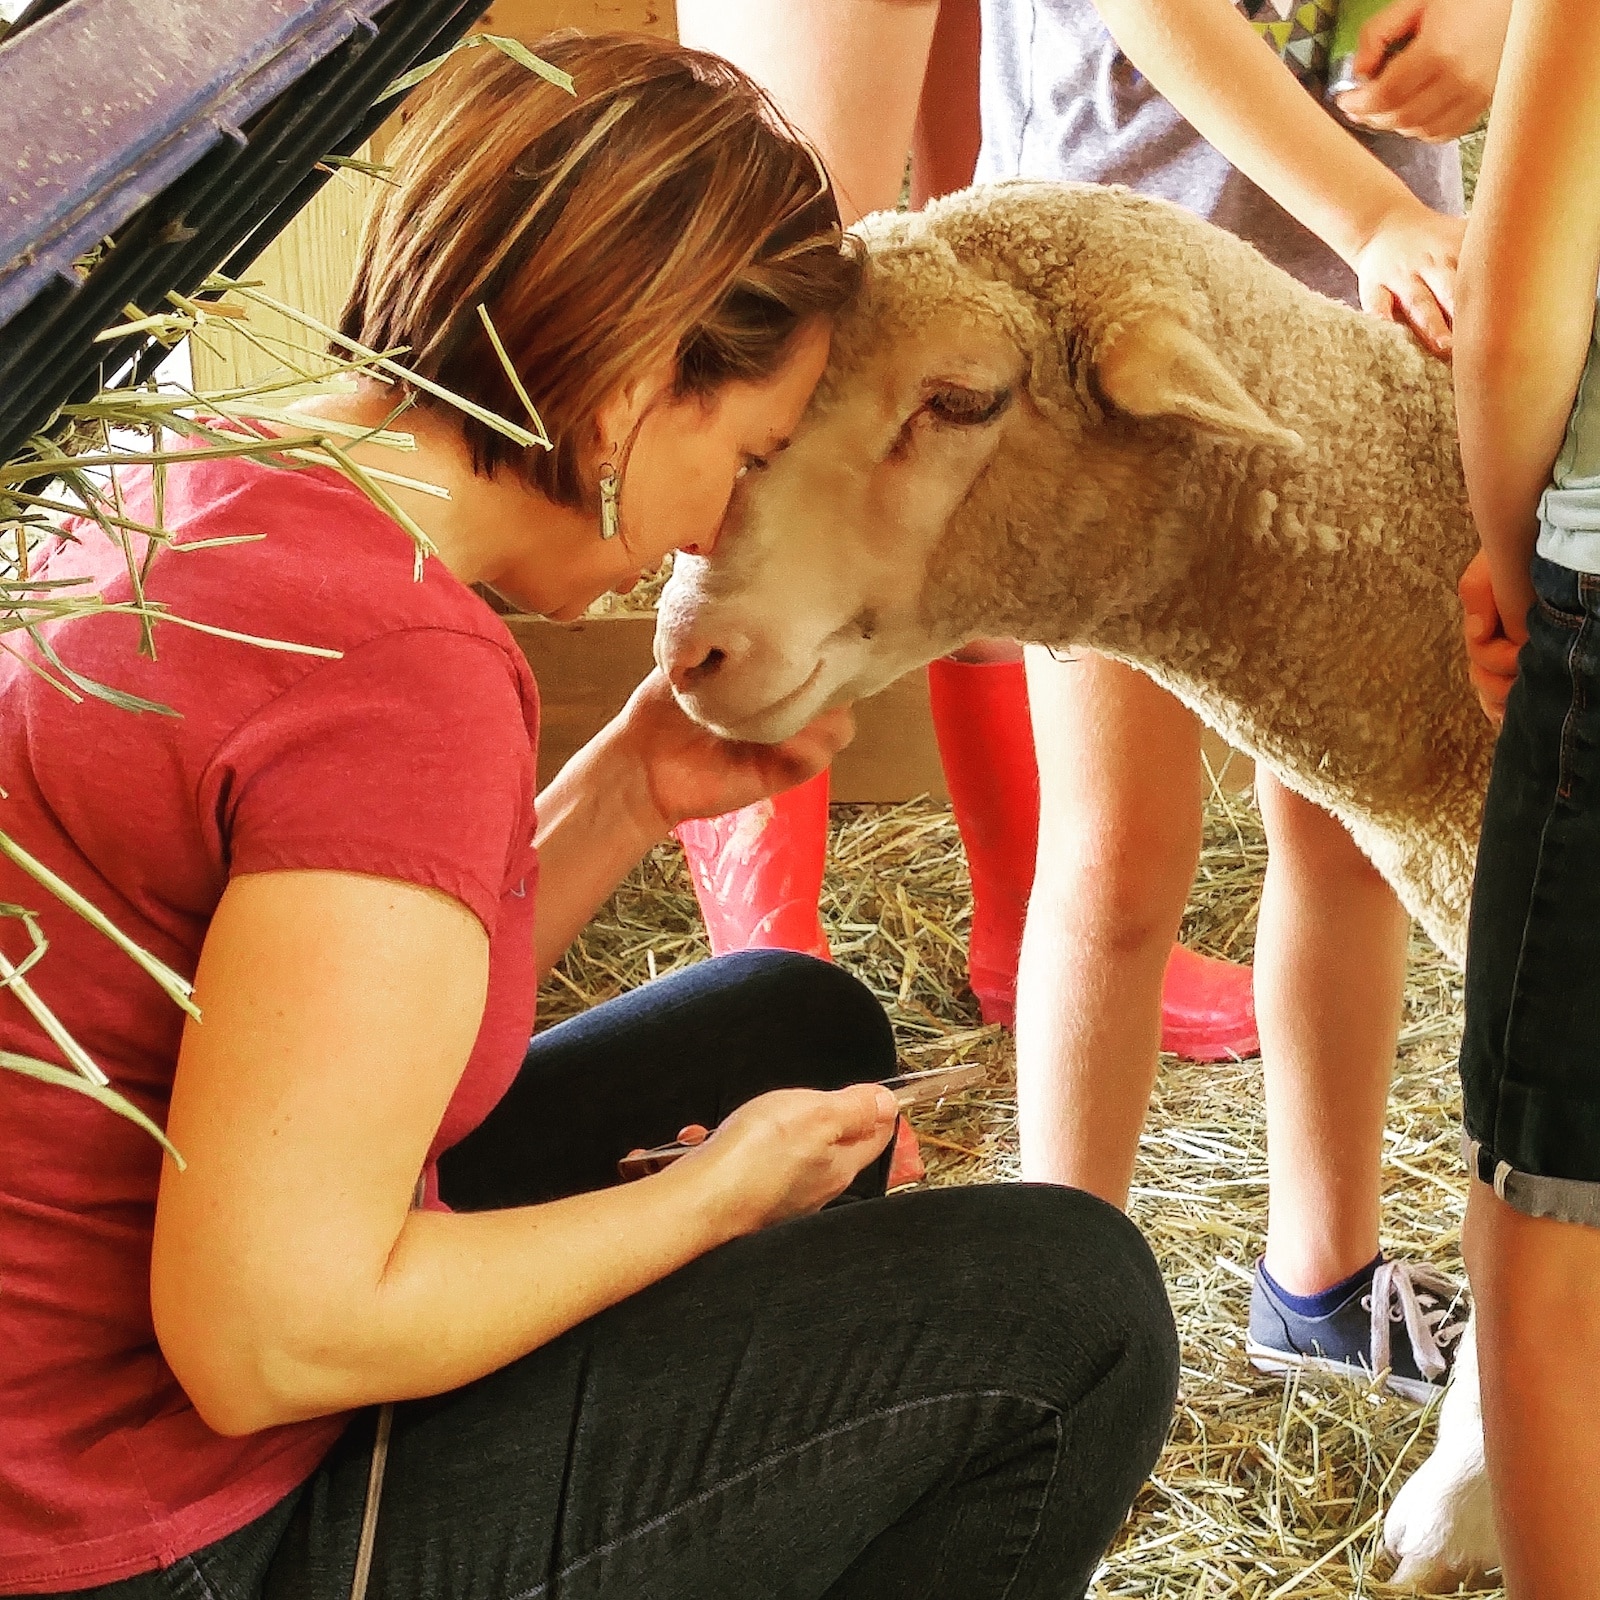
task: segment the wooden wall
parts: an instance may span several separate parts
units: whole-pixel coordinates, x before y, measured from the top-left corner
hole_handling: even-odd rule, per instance
[[[536,617],[507,617],[507,623],[529,661],[541,691],[539,782],[541,786],[620,710],[635,687],[652,670],[653,617],[639,615],[609,615],[569,624],[555,624]],[[924,794],[939,800],[948,798],[934,733],[925,672],[917,670],[901,678],[879,694],[856,705],[857,738],[834,760],[830,793],[837,802],[897,803]],[[1217,782],[1230,793],[1246,789],[1253,781],[1253,765],[1207,729],[1203,739],[1204,756]]]
[[[676,27],[674,0],[495,0],[480,25],[484,30],[511,35],[529,41],[560,27],[576,27],[588,32],[643,31],[675,37]],[[738,5],[741,0],[726,0],[730,4]]]
[[[336,172],[295,220],[265,250],[245,276],[275,298],[333,326],[337,322],[352,275],[362,218],[374,180],[347,169]],[[324,342],[295,321],[254,306],[243,328],[221,318],[211,322],[204,337],[191,338],[194,382],[201,393],[243,386],[290,374],[296,366],[317,372]]]

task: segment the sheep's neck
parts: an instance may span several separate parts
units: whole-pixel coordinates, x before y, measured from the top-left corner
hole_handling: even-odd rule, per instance
[[[1236,743],[1294,778],[1298,787],[1347,816],[1353,808],[1376,824],[1414,814],[1419,795],[1483,776],[1486,742],[1419,715],[1412,723],[1431,734],[1395,759],[1394,724],[1382,693],[1362,686],[1385,663],[1416,661],[1433,678],[1408,685],[1421,705],[1445,706],[1468,693],[1457,638],[1460,617],[1453,586],[1475,543],[1454,449],[1447,374],[1411,364],[1388,376],[1390,388],[1337,433],[1304,418],[1308,451],[1292,462],[1269,450],[1228,450],[1204,440],[1120,453],[1116,440],[1095,444],[1097,486],[1068,485],[1035,509],[1011,510],[1003,524],[963,530],[965,574],[947,573],[965,605],[964,634],[1015,637],[1060,648],[1089,647],[1140,665]],[[1347,684],[1330,684],[1330,663],[1343,663]],[[1319,765],[1306,771],[1311,747],[1319,748]]]

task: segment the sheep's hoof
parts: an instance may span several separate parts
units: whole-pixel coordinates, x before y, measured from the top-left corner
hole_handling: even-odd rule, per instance
[[[1499,1563],[1487,1478],[1481,1470],[1453,1471],[1454,1463],[1442,1463],[1436,1455],[1423,1464],[1396,1496],[1385,1521],[1385,1543],[1397,1565],[1391,1583],[1422,1593],[1435,1594],[1484,1585]]]

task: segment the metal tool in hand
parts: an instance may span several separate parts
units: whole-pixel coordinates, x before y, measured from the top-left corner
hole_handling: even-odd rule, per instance
[[[980,1064],[968,1063],[904,1074],[883,1080],[881,1085],[893,1093],[902,1113],[914,1105],[936,1104],[952,1093],[980,1082],[986,1069]],[[619,1174],[625,1179],[647,1176],[660,1171],[698,1147],[699,1143],[676,1141],[649,1149],[633,1152],[618,1161]]]

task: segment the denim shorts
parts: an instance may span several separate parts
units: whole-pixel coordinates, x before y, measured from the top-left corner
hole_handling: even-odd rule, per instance
[[[1522,1213],[1600,1227],[1600,573],[1581,573],[1536,556],[1531,571],[1537,597],[1493,762],[1471,908],[1466,975],[1466,1020],[1461,1059],[1467,1160],[1477,1176]]]

